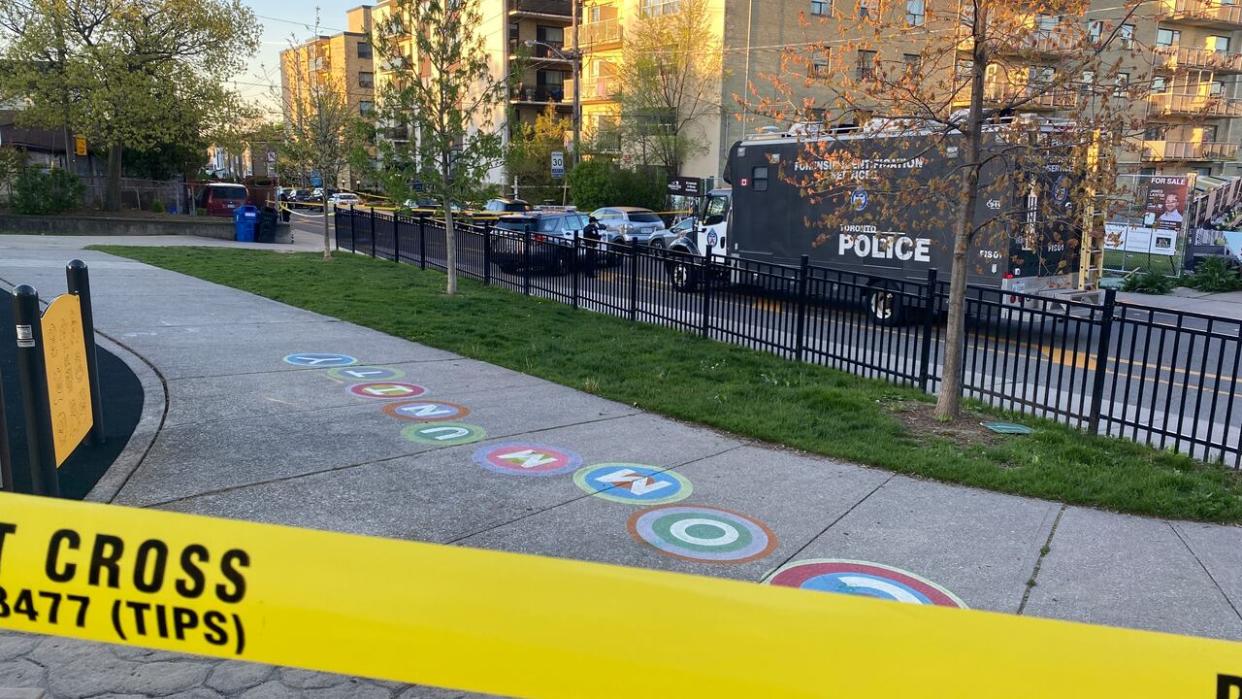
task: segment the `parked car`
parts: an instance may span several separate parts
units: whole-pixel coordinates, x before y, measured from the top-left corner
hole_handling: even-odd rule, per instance
[[[350,192],[338,192],[331,195],[328,200],[328,204],[329,208],[337,206],[347,207],[350,206],[359,206],[362,202],[360,198],[357,194]]]
[[[618,206],[598,209],[591,213],[602,224],[601,239],[610,243],[629,243],[634,241],[647,245],[652,236],[667,230],[663,221],[657,214],[647,208]]]
[[[500,234],[492,242],[492,259],[504,272],[513,273],[526,264],[525,237],[528,230],[531,235],[530,268],[560,273],[568,271],[573,257],[573,241],[576,234],[580,236],[588,221],[587,215],[575,212],[528,212],[520,214],[508,214],[500,216],[495,227]],[[579,247],[579,256],[585,254],[585,247]]]
[[[694,233],[697,220],[696,216],[686,216],[667,229],[652,234],[647,243],[650,247],[658,249],[667,249],[672,242],[682,237],[688,237]]]
[[[531,205],[523,199],[501,198],[495,198],[486,202],[483,207],[483,211],[494,213],[516,213],[532,211]]]
[[[418,198],[414,199],[408,199],[402,202],[402,208],[410,211],[419,210],[425,211],[432,210],[440,210],[440,205],[437,200],[429,198]],[[459,202],[451,202],[451,210],[455,213],[459,213],[463,210]]]
[[[234,210],[245,204],[248,196],[248,191],[245,186],[239,184],[225,183],[211,183],[204,187],[197,196],[196,207],[205,210],[208,216],[232,217]]]

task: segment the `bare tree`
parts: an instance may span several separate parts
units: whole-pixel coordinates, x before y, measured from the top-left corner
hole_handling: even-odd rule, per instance
[[[622,129],[631,142],[646,152],[673,177],[679,175],[683,163],[706,148],[705,134],[699,130],[699,119],[722,110],[719,102],[722,64],[721,47],[710,27],[710,4],[705,0],[681,0],[676,12],[638,17],[625,34],[619,77]]]
[[[329,190],[335,186],[348,164],[353,144],[359,133],[358,118],[349,107],[344,85],[328,71],[316,70],[316,61],[323,59],[316,55],[313,43],[301,44],[290,38],[290,48],[282,53],[282,108],[286,133],[278,157],[286,166],[303,173],[316,173],[322,179],[323,231],[323,260],[331,260],[331,238],[329,228]]]
[[[819,36],[785,52],[779,71],[765,76],[766,86],[750,85],[749,106],[777,123],[816,122],[796,163],[788,163],[781,173],[827,213],[808,223],[818,247],[848,233],[843,227],[845,215],[853,224],[890,221],[899,211],[920,211],[903,236],[949,229],[952,241],[943,378],[935,415],[954,420],[960,414],[968,275],[985,265],[1014,263],[994,256],[1002,241],[1021,236],[1036,256],[1057,249],[1046,258],[1065,279],[1077,279],[1072,254],[1095,234],[1091,213],[1095,199],[1116,185],[1112,154],[1141,126],[1134,99],[1145,95],[1146,85],[1128,82],[1125,67],[1131,55],[1123,31],[1140,2],[1131,0],[1109,19],[1087,24],[1088,0],[963,0],[954,4],[915,0],[885,3],[863,0],[842,6],[842,13],[803,21],[809,35]],[[846,201],[861,187],[866,187],[866,211],[831,204]],[[938,177],[922,172],[927,162],[946,163]],[[1036,220],[1056,220],[1063,224],[1050,229],[1032,225]],[[884,138],[841,138],[831,134],[847,132]],[[1041,173],[1059,173],[1051,182],[1041,182]],[[1057,196],[1036,196],[1042,189],[1054,190]]]

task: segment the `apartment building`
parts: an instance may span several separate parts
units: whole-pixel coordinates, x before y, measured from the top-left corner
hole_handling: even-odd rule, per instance
[[[372,6],[362,5],[346,11],[346,30],[332,35],[321,35],[302,44],[282,51],[280,55],[281,69],[282,109],[288,116],[296,102],[307,98],[306,86],[317,84],[332,84],[343,92],[349,109],[361,115],[369,114],[375,108],[375,70],[370,36],[372,25]],[[347,167],[342,173],[336,188],[349,189],[355,185],[351,173]]]

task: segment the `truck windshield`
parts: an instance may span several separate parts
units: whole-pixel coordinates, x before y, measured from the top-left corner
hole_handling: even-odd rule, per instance
[[[704,225],[715,225],[724,221],[728,213],[730,196],[724,195],[712,195],[706,200],[703,211],[703,221]]]

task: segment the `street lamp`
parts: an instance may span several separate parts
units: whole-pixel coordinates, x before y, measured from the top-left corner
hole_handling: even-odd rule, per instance
[[[536,40],[525,40],[524,45],[528,48],[542,46],[562,60],[570,60],[573,65],[573,125],[573,162],[575,166],[580,160],[581,103],[580,98],[580,89],[581,67],[583,52],[578,48],[564,51],[548,43]]]

